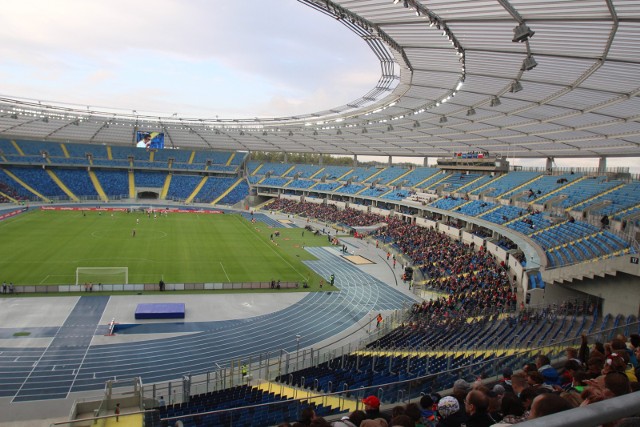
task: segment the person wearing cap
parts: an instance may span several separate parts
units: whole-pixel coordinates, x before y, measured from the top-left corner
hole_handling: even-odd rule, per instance
[[[382,418],[389,422],[391,418],[387,415],[380,412],[380,400],[375,395],[370,395],[362,400],[362,402],[365,406],[365,412],[367,416],[367,419],[373,419]]]
[[[460,410],[460,406],[458,400],[452,396],[446,396],[439,400],[438,405],[438,413],[441,419],[437,426],[438,427],[459,427],[468,420],[465,412]]]

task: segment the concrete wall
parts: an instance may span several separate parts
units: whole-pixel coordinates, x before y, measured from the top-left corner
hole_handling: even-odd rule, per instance
[[[605,313],[629,315],[634,315],[638,316],[640,313],[640,278],[624,273],[619,273],[615,276],[596,277],[593,279],[577,280],[563,285],[567,288],[604,298],[603,311]]]

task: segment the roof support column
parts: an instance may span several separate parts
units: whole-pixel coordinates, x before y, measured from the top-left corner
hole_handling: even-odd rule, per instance
[[[388,156],[388,166],[392,166],[392,156],[390,156],[392,155]]]
[[[353,159],[353,166],[356,167],[358,166],[358,158],[357,154],[354,154]]]
[[[553,157],[547,157],[546,162],[545,168],[547,172],[552,172],[553,167],[554,159]]]
[[[288,156],[287,152],[283,152],[284,156],[284,163],[288,163]]]
[[[425,156],[423,161],[423,165],[424,167],[428,167],[428,159],[430,159],[426,156]]]
[[[598,169],[598,173],[604,174],[606,172],[607,164],[607,158],[604,156],[603,156],[599,158]]]

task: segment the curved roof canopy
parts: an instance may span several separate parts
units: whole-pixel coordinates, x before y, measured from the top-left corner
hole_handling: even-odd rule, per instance
[[[101,111],[13,99],[0,99],[0,136],[8,137],[132,145],[135,130],[164,130],[166,140],[175,147],[205,149],[304,152],[341,154],[409,156],[447,156],[454,152],[483,151],[514,157],[561,157],[640,156],[640,2],[627,0],[332,0],[298,0],[333,19],[337,19],[367,43],[380,60],[381,74],[377,86],[353,102],[328,110],[291,117],[246,120],[148,116]]]

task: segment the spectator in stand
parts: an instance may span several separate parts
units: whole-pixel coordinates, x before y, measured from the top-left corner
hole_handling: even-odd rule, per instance
[[[464,423],[466,423],[467,417],[466,413],[461,410],[458,400],[452,396],[446,396],[438,401],[438,414],[440,415],[441,419],[437,426],[440,427],[459,427]]]
[[[376,396],[370,395],[362,400],[362,402],[365,406],[365,413],[368,419],[384,418],[388,422],[390,419],[390,417],[380,412],[380,406],[381,402]]]
[[[501,404],[501,411],[503,418],[500,425],[509,425],[518,423],[526,420],[525,408],[522,402],[515,394],[511,393],[505,393],[502,399]]]
[[[546,393],[535,397],[532,404],[529,419],[534,419],[561,412],[566,410],[573,409],[573,407],[569,402],[558,395],[553,393]]]
[[[484,392],[477,390],[472,390],[467,395],[465,402],[466,411],[468,415],[468,418],[466,422],[466,427],[489,427],[497,422],[489,416],[488,410],[489,404],[489,399]]]
[[[507,392],[513,392],[512,381],[511,379],[513,374],[513,370],[509,367],[505,367],[502,372],[503,377],[500,381],[500,383],[503,387],[506,393]]]
[[[544,383],[552,386],[558,384],[559,380],[559,375],[557,370],[551,366],[550,359],[545,355],[541,354],[536,357],[535,363],[537,370],[541,373],[544,378]]]
[[[516,373],[512,375],[512,386],[514,394],[519,397],[524,390],[529,387],[525,374],[521,373]]]

